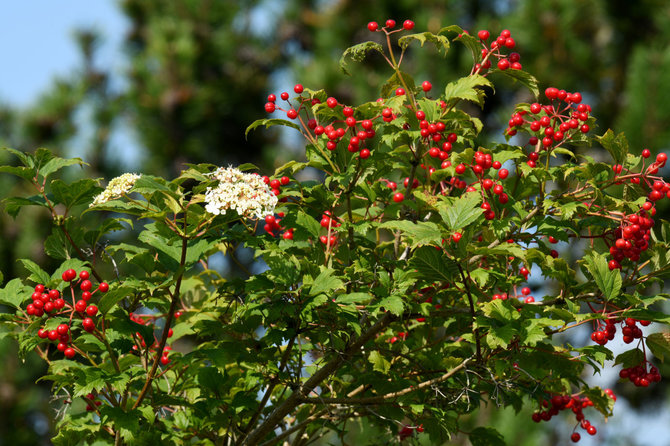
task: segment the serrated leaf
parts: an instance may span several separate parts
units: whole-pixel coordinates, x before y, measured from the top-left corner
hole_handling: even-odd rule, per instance
[[[413,77],[407,73],[403,72],[397,71],[382,85],[381,90],[381,97],[386,98],[392,97],[396,97],[394,92],[397,88],[401,88],[405,89],[405,86],[412,91],[415,87],[415,83]]]
[[[300,131],[300,127],[296,124],[292,122],[282,119],[260,119],[255,121],[250,125],[247,128],[245,132],[245,138],[250,131],[255,129],[260,126],[267,128],[278,125],[289,127],[293,128]]]
[[[607,261],[603,255],[599,253],[593,252],[585,258],[587,268],[591,274],[598,287],[602,292],[605,298],[609,300],[618,296],[620,292],[622,284],[622,281],[620,273],[618,269],[610,270],[608,266]]]
[[[670,333],[666,332],[662,333],[652,333],[646,337],[646,345],[651,351],[654,356],[663,362],[666,356],[670,358]]]
[[[339,277],[335,276],[335,271],[330,268],[323,268],[319,275],[315,278],[310,290],[310,296],[317,296],[322,293],[323,293],[329,296],[333,294],[338,289],[342,287],[344,283]]]
[[[447,37],[442,35],[438,35],[428,32],[406,35],[399,39],[398,43],[401,48],[406,49],[412,41],[419,41],[422,48],[426,41],[433,43],[440,54],[446,55],[450,47],[450,43]]]
[[[357,62],[362,62],[369,51],[376,51],[384,55],[383,47],[378,42],[368,41],[352,46],[345,50],[339,61],[339,66],[342,72],[347,75],[350,75],[347,69],[347,58]]]
[[[411,267],[417,270],[420,275],[427,281],[440,281],[451,282],[458,272],[458,266],[455,261],[444,256],[442,252],[432,247],[425,246],[417,249],[409,262]]]
[[[88,164],[79,158],[65,159],[58,157],[54,157],[41,166],[38,171],[38,174],[45,178],[49,175],[65,167],[73,165],[78,165],[83,166]]]
[[[486,341],[490,348],[501,348],[506,349],[511,341],[516,336],[517,332],[511,325],[503,325],[501,326],[492,326],[487,328]]]
[[[401,296],[396,295],[392,295],[383,299],[379,302],[379,306],[397,316],[399,316],[403,313],[405,305],[403,300]]]
[[[412,248],[422,245],[440,244],[442,239],[442,233],[440,229],[435,223],[429,222],[420,222],[414,223],[410,221],[402,220],[386,222],[380,225],[380,228],[399,230],[405,235],[413,240],[411,247]]]
[[[466,227],[475,221],[481,216],[483,211],[480,207],[481,197],[478,193],[467,193],[457,199],[444,202],[438,204],[440,215],[450,230],[458,230]]]
[[[368,361],[373,365],[373,370],[381,373],[386,374],[390,371],[391,363],[382,356],[379,352],[375,350],[376,351],[372,351],[368,357]]]
[[[536,78],[526,71],[513,69],[509,69],[505,70],[501,70],[495,71],[513,79],[521,83],[531,91],[535,98],[539,98],[539,93],[538,82]]]
[[[12,307],[16,309],[20,308],[22,302],[30,297],[31,289],[30,287],[24,285],[22,281],[18,278],[14,278],[7,283],[4,288],[0,289],[0,304],[4,304]]]
[[[624,368],[628,368],[636,366],[643,362],[645,358],[644,352],[637,348],[633,349],[617,355],[615,360],[614,365],[622,364]]]
[[[19,259],[23,265],[31,274],[26,279],[31,280],[37,284],[41,284],[46,285],[50,280],[49,274],[44,271],[41,267],[31,260],[27,259]]]
[[[88,203],[95,194],[102,190],[97,184],[96,180],[86,178],[68,184],[59,179],[53,180],[50,184],[51,190],[56,201],[63,204],[67,209],[79,204]]]
[[[504,438],[498,431],[493,428],[487,427],[478,427],[470,432],[469,436],[472,446],[507,446]]]
[[[345,294],[338,295],[335,301],[340,304],[365,304],[369,302],[373,297],[370,293],[360,292],[353,293]]]
[[[10,197],[4,200],[3,201],[5,207],[5,211],[15,219],[19,212],[24,206],[39,206],[47,208],[49,207],[44,197],[39,195],[38,195],[27,198],[19,197]]]
[[[453,101],[454,99],[463,100],[474,102],[482,106],[485,98],[483,87],[493,88],[493,84],[486,78],[480,75],[477,74],[461,78],[457,81],[451,82],[445,87],[445,102]]]
[[[608,151],[616,163],[623,163],[625,160],[628,153],[628,142],[623,132],[615,135],[611,129],[608,129],[605,134],[596,138],[601,145]]]
[[[592,402],[594,407],[606,417],[612,415],[612,410],[614,406],[614,400],[605,393],[602,389],[598,388],[594,388],[590,389],[584,389],[584,396],[588,397],[591,402]]]

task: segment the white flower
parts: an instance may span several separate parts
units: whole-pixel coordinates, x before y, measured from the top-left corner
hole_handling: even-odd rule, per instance
[[[205,194],[206,211],[215,215],[223,215],[229,210],[234,210],[241,216],[248,218],[256,218],[261,219],[266,216],[274,213],[274,209],[278,201],[277,197],[273,194],[268,185],[264,183],[261,177],[255,173],[244,173],[235,168],[230,167],[226,168],[220,168],[209,174],[219,182],[215,188],[208,187]]]
[[[138,174],[126,173],[111,180],[104,191],[95,197],[89,207],[105,203],[112,199],[120,197],[132,189],[135,183],[140,177]]]

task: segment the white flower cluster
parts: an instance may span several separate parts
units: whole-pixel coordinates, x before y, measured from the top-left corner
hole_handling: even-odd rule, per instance
[[[219,182],[215,188],[208,187],[205,195],[206,211],[215,215],[223,215],[229,210],[234,210],[241,216],[248,218],[256,218],[261,219],[273,213],[278,200],[268,186],[258,174],[254,173],[249,174],[232,167],[220,168],[209,174]]]
[[[133,187],[135,183],[140,177],[138,174],[126,173],[111,180],[104,191],[97,195],[89,207],[105,203],[112,199],[117,198],[128,192]]]

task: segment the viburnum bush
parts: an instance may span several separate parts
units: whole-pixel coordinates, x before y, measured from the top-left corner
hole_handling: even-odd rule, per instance
[[[254,122],[248,129],[281,125],[297,129],[306,139],[305,159],[287,162],[270,177],[250,172],[254,166],[226,167],[191,165],[173,180],[142,174],[123,174],[101,189],[98,180],[86,178],[67,183],[56,176],[62,168],[86,164],[80,159],[61,159],[43,148],[31,154],[10,150],[20,163],[0,170],[22,178],[34,186],[35,196],[5,199],[5,212],[14,217],[25,206],[37,206],[52,217],[53,231],[43,244],[46,255],[63,262],[56,271],[45,271],[30,259],[21,260],[29,275],[9,280],[0,292],[0,302],[14,311],[2,316],[2,327],[18,340],[22,356],[34,350],[47,363],[59,422],[54,444],[217,444],[234,445],[307,444],[323,436],[345,438],[351,426],[359,425],[360,440],[379,444],[417,441],[425,435],[433,445],[466,434],[474,445],[505,443],[491,426],[461,431],[460,420],[484,404],[534,408],[533,421],[547,421],[565,409],[574,412],[574,428],[564,436],[578,442],[582,434],[596,435],[597,412],[610,417],[616,399],[612,391],[586,385],[585,374],[614,363],[623,379],[645,388],[662,379],[654,362],[670,354],[670,340],[657,323],[670,323],[670,317],[658,309],[668,296],[660,292],[670,269],[668,258],[670,225],[655,218],[657,203],[670,198],[670,186],[659,173],[668,160],[665,153],[633,155],[623,134],[594,135],[595,119],[580,93],[549,87],[541,95],[536,80],[522,69],[514,38],[505,29],[495,38],[485,29],[473,36],[456,26],[412,35],[413,21],[367,24],[373,40],[348,48],[341,61],[342,69],[374,50],[388,62],[391,72],[376,101],[355,105],[298,84],[292,93],[270,94],[264,109],[271,117]],[[465,45],[473,55],[472,71],[461,79],[416,81],[400,68],[408,46],[430,43],[445,55],[454,42]],[[481,147],[475,142],[484,125],[475,115],[502,75],[527,85],[532,102],[510,106],[507,142]],[[225,277],[213,266],[222,255],[247,273],[244,277]],[[559,335],[579,326],[592,327],[591,342],[578,341]],[[630,349],[615,356],[607,346],[619,333]],[[237,258],[241,247],[253,251],[252,269]],[[319,171],[321,180],[300,180],[303,170]]]

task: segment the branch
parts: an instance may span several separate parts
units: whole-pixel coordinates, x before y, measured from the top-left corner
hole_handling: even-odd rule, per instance
[[[297,407],[303,399],[345,362],[349,360],[354,354],[360,352],[361,348],[378,333],[384,329],[393,322],[396,318],[392,313],[385,313],[383,317],[380,319],[354,342],[343,352],[328,362],[311,376],[301,388],[297,389],[285,400],[267,417],[263,423],[250,433],[247,437],[240,440],[239,445],[257,445],[267,435],[272,432],[283,419],[287,415]]]
[[[334,404],[357,405],[370,405],[381,404],[424,388],[432,386],[448,379],[466,366],[473,358],[469,357],[460,364],[439,377],[423,382],[415,386],[410,387],[397,391],[378,396],[358,398],[352,398],[348,397],[340,398],[327,398],[323,397],[309,398],[302,398],[300,402],[310,404]]]

